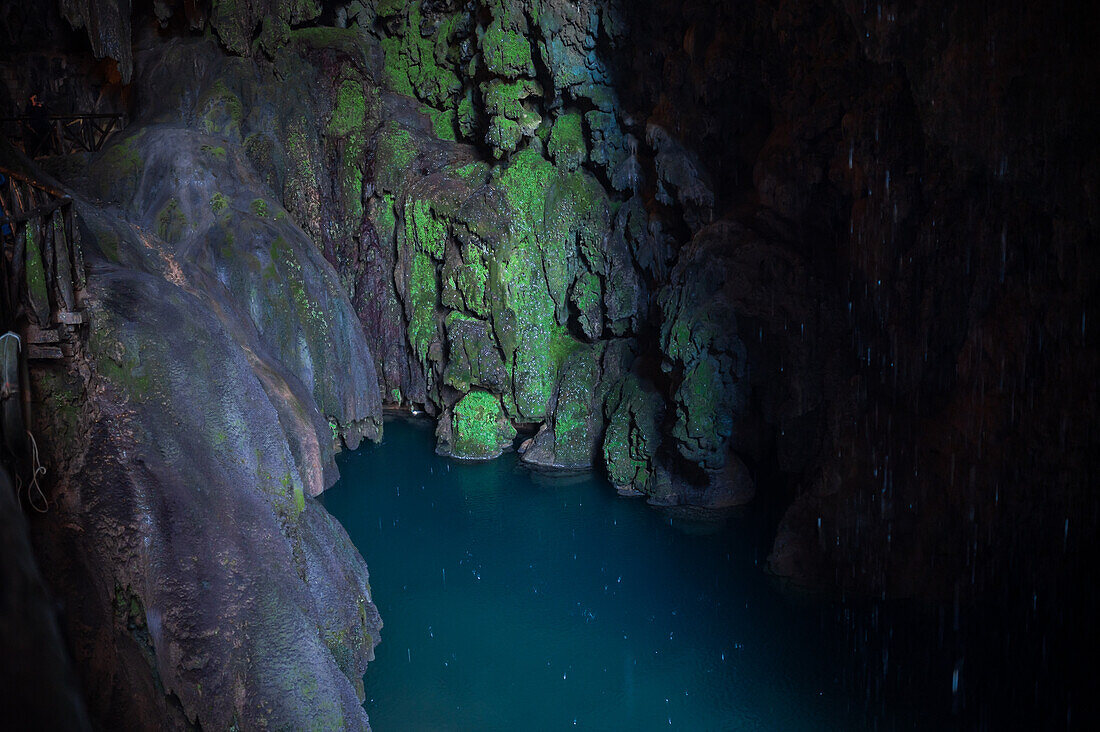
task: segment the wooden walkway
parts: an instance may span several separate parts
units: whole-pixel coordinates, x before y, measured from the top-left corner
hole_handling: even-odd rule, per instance
[[[59,359],[72,355],[79,336],[79,327],[85,322],[82,301],[86,280],[80,244],[80,231],[71,198],[62,192],[17,172],[0,167],[0,238],[4,246],[0,258],[0,327],[20,332],[29,359]]]
[[[1,123],[9,140],[22,143],[23,153],[33,158],[56,155],[99,151],[111,136],[125,127],[126,120],[124,115],[111,113],[97,114],[88,113],[67,115],[49,115],[46,120],[36,119],[27,116],[0,118]],[[41,125],[48,120],[49,130],[36,130],[34,125]]]

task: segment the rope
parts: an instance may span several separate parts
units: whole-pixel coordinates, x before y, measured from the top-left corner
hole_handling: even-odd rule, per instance
[[[31,466],[32,470],[30,483],[27,487],[27,500],[32,509],[39,513],[46,513],[49,509],[49,503],[38,481],[39,477],[47,474],[47,468],[41,464],[37,443],[32,433],[26,429],[26,433],[31,445]],[[14,338],[17,343],[17,351],[21,351],[22,342],[20,335],[11,331],[9,331],[0,335],[0,345],[6,338]],[[22,493],[22,479],[16,474],[17,496]]]
[[[32,433],[28,429],[26,433],[30,441],[32,449],[32,468],[31,481],[27,488],[27,500],[32,509],[39,513],[47,513],[49,509],[49,502],[41,488],[38,482],[39,476],[44,476],[48,470],[41,464],[37,444]],[[17,494],[21,492],[21,479],[17,477]],[[37,493],[40,504],[36,502],[34,493]]]

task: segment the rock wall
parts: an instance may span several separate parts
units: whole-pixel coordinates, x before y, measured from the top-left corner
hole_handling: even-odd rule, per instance
[[[182,53],[170,46],[136,56],[136,118],[124,134],[98,153],[41,161],[76,199],[89,275],[87,310],[93,325],[84,351],[64,365],[34,368],[35,428],[50,474],[51,509],[31,526],[40,566],[63,609],[62,626],[77,664],[90,715],[97,725],[144,728],[271,727],[367,728],[361,679],[381,629],[364,562],[340,526],[313,498],[337,479],[334,450],[381,436],[381,406],[373,358],[337,274],[252,167],[242,141],[227,133],[242,111],[218,81],[224,58],[217,45],[197,43]],[[163,93],[165,74],[189,90],[191,106]],[[25,160],[4,160],[49,181],[50,174]]]
[[[439,451],[462,458],[488,459],[509,448],[517,428],[535,431],[522,450],[532,468],[602,470],[624,494],[644,494],[653,503],[727,507],[754,499],[785,510],[768,566],[801,585],[886,596],[987,597],[997,592],[1031,620],[1055,610],[1061,589],[1080,576],[1100,515],[1087,483],[1096,470],[1096,243],[1098,230],[1097,61],[1088,14],[1080,6],[976,8],[948,0],[912,3],[583,1],[295,3],[163,0],[104,29],[87,21],[96,4],[62,4],[66,19],[91,32],[93,54],[114,56],[124,77],[129,57],[112,39],[135,35],[132,133],[81,169],[53,171],[83,191],[89,226],[103,256],[103,336],[91,345],[104,406],[172,398],[131,378],[130,343],[146,344],[157,382],[179,377],[170,367],[198,338],[185,327],[151,334],[144,308],[127,310],[126,291],[213,312],[207,328],[252,388],[211,383],[209,394],[252,393],[269,401],[264,429],[238,436],[219,453],[217,433],[198,446],[172,445],[173,418],[142,416],[170,456],[244,455],[250,478],[289,475],[282,504],[297,526],[310,525],[296,499],[330,484],[327,421],[351,443],[375,431],[379,402],[435,416]]]
[[[1095,144],[1085,132],[1096,111],[1088,96],[1090,48],[1067,20],[1080,10],[982,12],[930,1],[906,10],[841,3],[783,4],[551,2],[477,4],[368,2],[255,9],[216,1],[207,11],[165,2],[145,31],[151,44],[207,20],[231,58],[212,75],[195,109],[207,130],[241,144],[253,168],[337,270],[371,344],[383,401],[438,415],[440,451],[462,457],[491,457],[508,444],[508,425],[539,427],[524,460],[542,468],[603,467],[621,491],[646,493],[653,502],[724,506],[750,499],[754,483],[797,488],[770,567],[803,582],[906,594],[933,581],[944,592],[965,570],[929,562],[933,544],[964,565],[1000,554],[998,533],[1023,517],[1004,515],[997,486],[1027,473],[1028,492],[1057,494],[1050,516],[1072,513],[1093,435],[1083,422],[1072,428],[1044,404],[1094,404],[1096,392],[1079,380],[1050,378],[1047,372],[1084,373],[1092,362],[1086,314],[1097,216]],[[1075,435],[1060,485],[1034,489],[1053,471],[987,450],[986,429],[1024,443],[1054,444],[1055,431]],[[318,112],[316,120],[265,98],[261,76],[270,73]],[[962,515],[981,503],[977,524],[943,529],[943,514]],[[186,99],[193,88],[166,77],[166,86]],[[954,488],[954,474],[975,475],[974,486]]]

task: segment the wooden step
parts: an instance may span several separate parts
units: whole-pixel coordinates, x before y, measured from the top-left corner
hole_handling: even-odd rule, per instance
[[[61,359],[64,355],[60,347],[33,344],[29,344],[27,354],[29,359],[34,360],[50,360]]]
[[[62,339],[56,328],[44,329],[40,328],[32,324],[29,324],[24,335],[24,341],[28,344],[50,344],[57,343]]]

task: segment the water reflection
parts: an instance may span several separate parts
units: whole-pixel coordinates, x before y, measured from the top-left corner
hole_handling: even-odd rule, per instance
[[[641,501],[619,498],[609,485],[588,475],[555,477],[519,469],[514,455],[486,463],[459,463],[434,456],[432,431],[401,421],[389,421],[382,446],[369,446],[341,458],[342,482],[324,496],[327,508],[343,523],[369,564],[375,599],[384,619],[383,640],[366,677],[367,707],[375,730],[438,729],[645,729],[786,730],[849,729],[861,726],[862,711],[842,693],[822,639],[822,608],[791,603],[772,586],[756,565],[759,552],[743,515],[673,509],[653,510]]]

